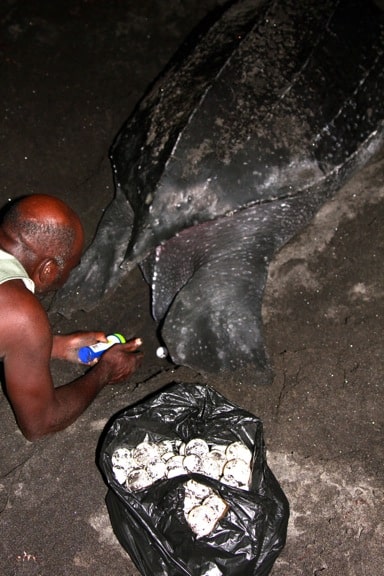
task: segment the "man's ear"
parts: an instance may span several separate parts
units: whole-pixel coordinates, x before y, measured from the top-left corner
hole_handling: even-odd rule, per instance
[[[44,260],[40,261],[35,271],[33,280],[35,281],[36,287],[42,289],[46,289],[55,284],[60,272],[59,267],[56,261],[52,258],[45,258]]]

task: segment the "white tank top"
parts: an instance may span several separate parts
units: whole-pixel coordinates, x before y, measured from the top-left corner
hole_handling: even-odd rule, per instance
[[[34,293],[35,289],[35,285],[32,279],[28,275],[26,271],[20,262],[12,255],[0,249],[0,284],[1,284],[10,280],[19,279],[23,281],[27,289]]]

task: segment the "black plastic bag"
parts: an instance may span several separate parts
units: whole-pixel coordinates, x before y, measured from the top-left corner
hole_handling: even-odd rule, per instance
[[[121,544],[144,576],[228,576],[266,576],[285,543],[289,511],[288,501],[266,462],[261,420],[231,403],[207,385],[173,384],[156,394],[117,414],[107,427],[100,447],[99,464],[109,489],[106,501],[113,529]],[[198,437],[213,443],[229,443],[240,440],[252,450],[252,478],[249,492],[234,488],[208,477],[194,473],[158,481],[150,487],[131,493],[116,481],[112,469],[111,457],[115,449],[123,445],[133,447],[144,440],[156,442],[166,439],[180,439],[185,442]],[[229,504],[229,510],[208,536],[197,538],[185,521],[183,512],[184,484],[190,477],[213,488]]]

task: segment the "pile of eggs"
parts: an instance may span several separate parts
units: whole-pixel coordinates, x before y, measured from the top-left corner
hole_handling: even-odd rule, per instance
[[[133,448],[123,446],[116,449],[112,455],[111,462],[114,475],[117,481],[130,491],[135,491],[148,487],[158,480],[184,475],[192,472],[199,473],[231,486],[248,491],[251,477],[251,464],[252,454],[246,445],[238,441],[226,445],[222,444],[208,444],[204,439],[194,438],[186,443],[179,440],[163,440],[159,442],[150,442],[146,439]],[[185,493],[184,504],[184,515],[191,529],[199,537],[209,534],[228,509],[227,503],[210,487],[191,479],[184,484]]]

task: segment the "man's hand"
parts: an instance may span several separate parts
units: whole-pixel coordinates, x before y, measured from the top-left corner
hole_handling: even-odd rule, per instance
[[[53,343],[51,357],[66,360],[75,363],[81,363],[78,357],[78,353],[79,349],[85,346],[93,345],[99,342],[108,342],[104,332],[77,332],[69,335],[57,335],[53,336]]]
[[[99,359],[96,366],[91,370],[98,373],[96,375],[109,384],[114,384],[128,379],[137,369],[141,365],[143,357],[142,353],[137,351],[142,344],[142,341],[139,337],[124,344],[115,344],[102,355]]]

